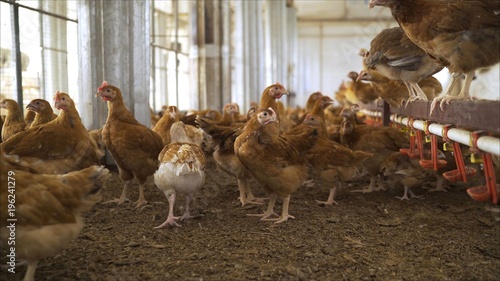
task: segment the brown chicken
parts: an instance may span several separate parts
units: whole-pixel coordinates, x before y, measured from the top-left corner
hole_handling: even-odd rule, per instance
[[[35,127],[39,125],[47,123],[57,118],[57,114],[54,114],[53,110],[49,102],[43,99],[34,99],[28,104],[26,108],[27,108],[29,112],[34,112],[35,114],[34,120],[31,123],[30,128]]]
[[[26,129],[30,128],[33,121],[34,121],[36,114],[35,112],[28,110],[25,113],[24,120],[26,125]]]
[[[439,101],[441,108],[452,99],[470,99],[469,89],[476,70],[497,64],[500,60],[500,12],[500,0],[483,0],[467,1],[445,0],[438,1],[432,0],[370,0],[369,7],[380,6],[388,7],[391,11],[393,16],[410,39],[427,53],[436,59],[444,66],[448,68],[452,76],[451,80],[443,96],[434,99],[431,108],[431,113]],[[458,96],[451,96],[458,84],[463,74],[465,74],[465,82]]]
[[[204,183],[205,177],[205,155],[199,146],[191,142],[186,135],[185,128],[187,125],[180,121],[173,123],[169,131],[171,135],[171,142],[163,148],[159,156],[160,165],[158,169],[154,174],[154,181],[157,187],[164,193],[168,200],[169,204],[169,211],[168,216],[165,222],[154,228],[164,228],[168,226],[181,226],[175,221],[179,219],[183,220],[191,218],[190,211],[190,203],[193,198],[194,193],[199,190]],[[186,200],[183,217],[174,217],[174,204],[177,192],[186,194]]]
[[[288,213],[291,194],[304,183],[308,175],[308,167],[302,153],[313,147],[318,138],[317,130],[312,128],[299,135],[288,136],[284,137],[279,135],[280,130],[279,125],[278,118],[272,108],[266,109],[259,109],[254,117],[248,121],[243,131],[236,139],[234,147],[236,156],[270,195],[270,201],[267,209],[265,213],[257,215],[261,217],[261,220],[270,220],[279,223],[286,221],[290,218],[295,218]],[[283,198],[283,203],[282,214],[277,218],[271,218],[274,214],[274,206],[278,196]]]
[[[1,212],[1,240],[3,249],[11,249],[15,247],[15,258],[26,260],[28,267],[23,280],[35,280],[35,273],[38,263],[41,259],[55,255],[67,247],[79,234],[83,227],[82,212],[87,211],[100,199],[100,191],[109,175],[109,171],[103,167],[93,166],[77,171],[62,175],[54,175],[38,174],[22,164],[14,161],[2,151],[0,157],[0,179],[3,185],[0,190]],[[12,242],[11,237],[15,230],[15,246]],[[15,200],[15,209],[11,204]],[[17,221],[9,222],[10,218]],[[16,262],[11,260],[12,264]]]
[[[329,205],[335,203],[334,196],[338,188],[342,187],[343,182],[353,179],[361,174],[363,169],[361,164],[367,159],[374,155],[361,151],[353,151],[347,147],[331,140],[327,138],[326,127],[323,119],[318,116],[312,114],[308,114],[303,122],[303,126],[309,126],[318,130],[319,138],[313,147],[307,151],[306,158],[311,165],[320,172],[321,178],[327,183],[334,186],[329,188],[330,192],[329,197],[327,201],[318,201],[318,203]]]
[[[261,108],[267,109],[270,107],[277,113],[278,109],[277,99],[279,99],[284,95],[289,95],[289,93],[283,85],[278,82],[275,83],[265,88],[261,95],[260,103],[259,104],[259,108],[263,109]],[[278,114],[278,121],[280,117]]]
[[[217,125],[215,122],[206,117],[198,116],[196,121],[200,128],[212,137],[215,143],[215,149],[213,153],[213,157],[219,168],[228,173],[236,177],[240,194],[239,199],[242,206],[249,204],[262,204],[263,199],[254,197],[250,184],[252,177],[251,173],[248,170],[235,155],[234,143],[238,135],[241,134],[244,125],[240,125],[236,127],[222,126]]]
[[[437,179],[437,184],[438,188],[442,186],[444,179],[441,175],[443,171],[438,170],[437,174],[433,169],[426,169],[421,166],[418,159],[414,158],[410,158],[407,154],[403,154],[399,152],[394,152],[393,154],[389,155],[380,167],[380,171],[383,176],[388,177],[392,185],[402,184],[404,188],[404,193],[402,197],[396,197],[402,200],[409,200],[408,194],[412,198],[420,198],[423,196],[418,196],[413,193],[411,188],[419,186],[420,187],[425,183],[435,182]],[[439,159],[446,158],[444,154],[440,154]]]
[[[212,120],[217,123],[221,122],[222,120],[222,115],[219,111],[215,110],[210,110],[204,115],[203,116]]]
[[[96,96],[101,97],[108,105],[108,115],[107,120],[103,128],[102,135],[105,145],[113,157],[118,167],[120,177],[124,183],[124,187],[120,198],[107,202],[114,202],[121,204],[128,200],[126,196],[127,189],[132,185],[134,177],[139,180],[139,199],[135,202],[137,207],[147,204],[144,194],[144,185],[148,177],[153,174],[159,168],[158,156],[163,147],[163,141],[159,135],[137,121],[129,110],[125,106],[120,89],[104,81],[97,91]]]
[[[417,99],[426,100],[428,99],[418,84],[422,80],[440,71],[443,67],[440,63],[430,56],[423,50],[408,38],[402,28],[397,27],[382,30],[371,42],[370,51],[364,56],[364,63],[367,69],[374,69],[383,75],[393,80],[400,80],[406,85],[409,95],[409,102]]]
[[[102,138],[102,128],[98,129],[90,130],[89,133],[90,137],[94,140],[97,146],[99,152],[97,156],[98,156],[99,159],[102,159],[106,154],[106,147]]]
[[[322,96],[318,98],[317,98],[313,106],[311,112],[306,112],[319,117],[324,120],[325,120],[325,111],[330,105],[334,104],[334,103],[333,99],[328,96]],[[302,119],[299,119],[298,125],[302,124],[305,119],[306,115],[304,115]]]
[[[239,106],[235,103],[228,103],[224,105],[223,110],[222,120],[219,123],[219,125],[224,126],[232,126],[238,119],[240,114],[239,110]]]
[[[1,135],[2,141],[5,141],[11,137],[19,132],[24,131],[26,127],[26,124],[22,115],[21,110],[18,103],[14,100],[10,99],[5,99],[0,102],[0,108],[3,108],[7,110],[7,114],[4,120],[4,123],[2,127]]]
[[[346,96],[347,86],[348,82],[347,84],[345,81],[342,81],[342,82],[339,86],[338,90],[335,93],[334,97],[337,102],[341,105],[344,106],[349,105],[349,100],[348,102]]]
[[[309,97],[306,103],[305,111],[309,113],[310,112],[312,112],[314,105],[316,101],[317,100],[323,96],[322,92],[318,91],[313,93],[312,93]]]
[[[402,81],[389,79],[373,69],[368,69],[360,71],[358,79],[372,83],[379,96],[393,107],[399,108],[408,97],[406,85]],[[418,84],[426,96],[428,100],[434,99],[438,94],[442,92],[442,85],[435,77],[431,76],[422,80]]]
[[[348,77],[352,80],[347,84],[347,90],[346,95],[347,93],[346,99],[347,98],[351,105],[354,104],[359,104],[359,102],[367,104],[367,103],[371,103],[376,100],[377,100],[379,96],[372,85],[358,80],[358,73],[353,71],[348,73]],[[351,96],[350,93],[354,94],[355,98]]]
[[[196,121],[200,128],[210,135],[214,141],[215,145],[213,156],[219,168],[230,174],[233,174],[237,178],[240,195],[239,199],[242,205],[251,204],[262,204],[263,199],[254,196],[249,183],[252,178],[252,175],[235,154],[234,143],[236,139],[243,131],[244,124],[233,127],[227,126],[220,126],[216,123],[199,115]],[[261,103],[260,107],[265,106],[278,108],[278,104],[275,99],[279,99],[284,95],[288,93],[282,84],[276,83],[265,88],[261,95]],[[255,115],[257,108],[252,106],[247,113],[247,119],[250,120]]]
[[[73,101],[68,94],[57,92],[54,99],[55,107],[61,111],[58,117],[54,120],[19,133],[12,137],[2,144],[3,149],[7,154],[18,155],[23,160],[29,163],[31,167],[41,173],[54,174],[60,174],[82,169],[94,165],[99,165],[99,151],[95,142],[90,136],[87,130],[83,124]]]
[[[170,129],[173,123],[179,121],[177,107],[175,106],[168,106],[164,113],[153,128],[152,130],[158,134],[162,139],[163,143],[163,145],[168,145],[170,142]]]
[[[364,192],[370,192],[374,191],[375,184],[378,178],[380,166],[386,158],[394,152],[399,152],[399,149],[405,147],[409,147],[409,140],[407,136],[399,130],[392,127],[360,125],[356,125],[352,122],[348,121],[343,121],[341,128],[341,143],[353,150],[359,150],[374,154],[372,157],[363,163],[370,175],[370,182],[369,187],[362,190]]]

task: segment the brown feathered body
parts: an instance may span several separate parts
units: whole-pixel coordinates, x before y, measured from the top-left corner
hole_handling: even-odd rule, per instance
[[[119,170],[120,177],[125,183],[124,189],[118,203],[120,204],[126,202],[126,190],[134,178],[138,179],[140,187],[140,196],[137,206],[143,205],[147,203],[143,193],[144,184],[149,176],[153,175],[158,168],[158,156],[163,147],[163,141],[159,135],[149,128],[138,122],[132,114],[126,107],[123,100],[122,94],[119,88],[104,82],[98,89],[97,95],[107,102],[108,108],[108,116],[106,122],[103,127],[102,136],[104,142],[116,163]]]
[[[27,108],[29,112],[31,112],[35,113],[34,119],[31,123],[30,128],[35,127],[39,125],[47,123],[57,118],[57,114],[54,114],[53,110],[49,102],[43,99],[35,99],[30,102],[26,108]]]
[[[365,170],[362,165],[365,160],[370,158],[373,154],[360,151],[354,151],[343,145],[331,140],[327,136],[325,123],[319,116],[308,114],[303,122],[302,126],[309,126],[318,129],[319,138],[313,147],[308,150],[306,154],[306,159],[315,169],[319,171],[322,179],[328,184],[333,185],[329,187],[330,193],[328,201],[320,203],[330,204],[334,203],[334,197],[337,187],[342,186],[343,182],[352,180],[364,174]]]
[[[466,99],[470,97],[469,89],[476,70],[482,68],[496,65],[500,60],[500,4],[499,0],[469,0],[465,1],[447,0],[436,1],[432,0],[370,0],[370,7],[377,6],[384,6],[390,8],[392,14],[409,39],[451,71],[452,78],[443,96],[434,100],[431,109],[433,109],[437,101],[441,100],[441,106],[452,99],[459,98]],[[465,81],[458,97],[450,97],[456,94],[454,90],[458,85],[462,74],[465,74]]]
[[[393,80],[399,80],[406,84],[410,95],[413,100],[416,95],[422,99],[426,100],[427,98],[418,85],[420,81],[440,71],[443,67],[440,63],[411,41],[406,35],[402,28],[398,27],[384,29],[371,41],[369,53],[364,58],[364,63],[368,69],[374,69],[383,75]]]
[[[9,214],[9,200],[14,199],[7,186],[15,188],[15,235],[16,258],[27,261],[28,267],[24,280],[34,280],[36,267],[39,260],[55,255],[62,250],[68,247],[69,243],[77,237],[83,228],[82,212],[89,210],[100,198],[99,192],[109,175],[109,171],[103,167],[93,166],[78,171],[74,171],[63,175],[50,175],[31,172],[29,168],[5,156],[2,151],[0,168],[1,172],[0,178],[3,186],[0,190],[1,210],[1,238],[3,246],[7,248],[9,235],[7,218],[13,218]]]
[[[173,123],[179,121],[178,115],[178,111],[176,106],[168,106],[166,110],[162,116],[155,125],[152,130],[158,134],[162,139],[164,145],[168,145],[170,142],[170,129]]]
[[[374,69],[367,69],[360,72],[359,77],[360,80],[371,82],[378,95],[392,106],[397,108],[401,106],[403,101],[408,98],[408,89],[402,81],[398,80],[392,80],[384,76]],[[441,93],[443,89],[441,84],[435,77],[431,76],[421,80],[418,84],[426,96],[428,100],[434,99],[437,95]]]
[[[9,99],[4,99],[0,104],[0,108],[6,108],[7,112],[2,128],[1,135],[2,141],[5,141],[11,137],[19,132],[26,130],[26,122],[24,121],[19,104],[15,100]]]
[[[378,176],[381,163],[390,155],[394,152],[398,152],[400,148],[409,147],[409,139],[404,133],[397,129],[392,127],[380,127],[364,125],[356,125],[349,121],[343,121],[341,129],[341,143],[353,150],[359,150],[373,154],[373,156],[365,161],[363,163],[371,177],[370,187],[368,191],[373,191],[374,186]]]
[[[351,91],[355,95],[356,99],[365,104],[370,103],[378,99],[378,95],[376,91],[371,84],[363,82],[358,80],[358,73],[354,72],[348,72],[348,77],[352,80],[348,84],[348,90]],[[357,103],[352,100],[351,101],[353,103]]]
[[[263,219],[267,219],[274,214],[273,210],[277,195],[284,198],[282,214],[275,222],[282,222],[291,217],[288,213],[288,207],[291,194],[296,191],[298,187],[302,185],[308,176],[308,166],[302,154],[314,145],[318,137],[317,130],[312,128],[299,135],[293,135],[281,136],[278,119],[275,112],[270,109],[259,109],[255,116],[250,119],[245,126],[242,133],[237,137],[234,147],[236,155],[245,166],[270,195],[270,200],[267,211],[263,215]]]
[[[309,96],[309,97],[306,103],[305,109],[306,111],[306,113],[312,112],[315,102],[316,104],[316,100],[317,100],[323,96],[322,92],[318,91],[313,93]]]
[[[55,174],[59,174],[82,169],[94,165],[99,165],[99,151],[97,145],[83,124],[73,101],[68,94],[57,92],[55,98],[55,107],[62,110],[57,118],[47,123],[29,129],[14,136],[2,144],[4,151],[8,154],[17,155],[30,164],[32,168],[42,173]]]

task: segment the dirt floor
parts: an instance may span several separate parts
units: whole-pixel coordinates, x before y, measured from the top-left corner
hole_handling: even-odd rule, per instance
[[[494,220],[500,215],[491,204],[474,202],[466,193],[464,185],[452,187],[450,191],[429,193],[424,189],[417,188],[413,192],[426,195],[424,199],[402,201],[394,197],[402,194],[402,189],[374,192],[369,194],[353,193],[346,189],[337,196],[338,205],[320,207],[314,199],[326,200],[329,190],[315,177],[315,186],[302,188],[292,195],[290,211],[296,218],[281,224],[260,221],[245,214],[264,212],[265,206],[240,207],[236,182],[234,178],[216,169],[212,160],[207,168],[206,183],[192,203],[192,214],[197,215],[194,219],[182,222],[182,227],[159,230],[152,229],[166,219],[168,208],[167,199],[155,186],[150,177],[145,192],[150,204],[142,210],[135,210],[130,203],[121,206],[98,203],[85,217],[86,226],[80,236],[65,250],[53,257],[42,260],[36,272],[37,280],[258,280],[500,280],[500,224]],[[115,172],[103,193],[103,201],[119,196],[123,187]],[[0,280],[22,280],[26,266],[19,266],[15,275],[2,268]],[[182,214],[183,196],[177,196],[176,215]],[[136,185],[129,197],[134,200],[139,197]],[[263,190],[254,183],[256,194],[264,197]],[[1,256],[2,264],[6,265],[6,251],[2,249]],[[353,189],[366,183],[358,183]]]

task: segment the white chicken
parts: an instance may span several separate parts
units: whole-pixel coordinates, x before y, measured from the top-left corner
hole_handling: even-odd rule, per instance
[[[170,130],[171,139],[171,143],[165,146],[159,155],[160,166],[154,175],[154,182],[159,189],[163,191],[169,202],[169,213],[165,222],[155,228],[157,229],[169,226],[181,226],[175,221],[188,219],[191,217],[189,207],[194,193],[204,184],[205,178],[205,174],[204,170],[205,164],[205,157],[203,152],[198,145],[191,142],[185,131],[185,124],[180,121],[173,124]],[[174,206],[177,192],[186,194],[186,199],[183,217],[178,217],[174,216]]]

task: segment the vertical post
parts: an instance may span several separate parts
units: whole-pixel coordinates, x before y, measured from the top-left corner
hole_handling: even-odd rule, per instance
[[[81,0],[79,7],[78,15],[79,21],[79,35],[80,99],[81,103],[79,112],[89,113],[81,115],[84,123],[89,129],[101,127],[105,123],[106,117],[106,104],[95,98],[96,89],[105,80],[121,89],[125,104],[139,122],[150,127],[150,107],[149,103],[150,91],[150,8],[150,1],[107,1]]]
[[[382,115],[383,121],[383,126],[389,126],[390,120],[390,106],[385,100],[383,103]]]
[[[177,104],[179,103],[179,60],[178,56],[179,48],[178,50],[179,42],[179,13],[179,9],[178,0],[173,0],[174,8],[174,18],[175,22],[174,26],[175,40],[175,87],[175,93]]]
[[[20,39],[19,16],[19,6],[14,2],[11,6],[11,17],[12,21],[11,23],[13,28],[12,37],[13,46],[12,47],[13,53],[12,51],[13,59],[12,57],[15,67],[15,76],[14,80],[15,90],[17,98],[17,102],[19,103],[22,115],[24,108],[23,103],[23,99],[22,76],[22,66],[20,44]]]

